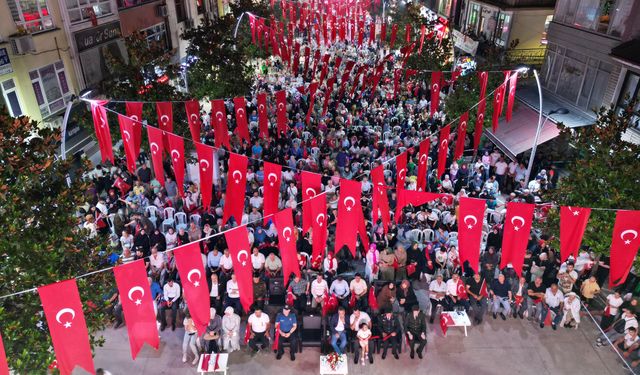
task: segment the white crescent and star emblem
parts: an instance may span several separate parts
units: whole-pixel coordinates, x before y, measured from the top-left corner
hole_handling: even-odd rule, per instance
[[[169,119],[168,115],[162,115],[161,118],[160,117],[162,123],[166,125],[168,123]]]
[[[259,112],[264,112],[265,110],[265,108],[264,104],[260,104],[258,107]]]
[[[139,286],[134,286],[129,290],[128,295],[129,300],[133,301],[136,305],[140,306],[142,302],[141,298],[145,295],[145,293],[143,288]],[[139,291],[141,293],[140,298],[137,299],[136,298],[135,302],[132,296],[135,291]]]
[[[245,250],[241,250],[238,252],[237,259],[244,267],[246,264],[246,260],[247,260],[249,256],[248,257],[248,252]],[[245,259],[243,260],[241,260],[241,255],[243,254],[245,255]]]
[[[316,219],[316,223],[321,227],[322,227],[326,217],[327,216],[323,213],[321,213],[317,215]]]
[[[269,182],[270,186],[274,186],[278,181],[278,178],[276,174],[274,173],[269,173],[267,177],[267,179]],[[273,176],[273,180],[272,178]]]
[[[481,125],[484,121],[484,113],[480,113],[478,116],[479,122]]]
[[[153,154],[156,155],[158,153],[159,149],[159,147],[157,143],[153,142],[150,144],[150,148]],[[155,145],[155,149],[154,147]]]
[[[471,215],[467,215],[463,218],[463,222],[468,225],[468,229],[472,229],[477,223],[477,220],[475,216]],[[471,219],[473,220],[473,224],[469,224],[467,223],[467,219]]]
[[[192,113],[189,117],[190,119],[194,124],[197,123],[198,120],[198,116],[194,113]]]
[[[511,222],[514,226],[514,230],[518,231],[519,229],[525,225],[525,219],[520,216],[514,216],[511,220]],[[517,221],[521,223],[520,227],[515,224],[516,220]]]
[[[224,115],[221,111],[217,111],[219,112],[216,112],[215,116],[218,121],[222,121],[223,117],[224,119]]]
[[[398,175],[399,177],[399,179],[404,180],[406,176],[406,170],[407,169],[403,168],[399,171]]]
[[[347,211],[351,211],[351,209],[355,206],[355,202],[356,203],[354,198],[350,196],[344,198],[343,203],[347,210]],[[348,205],[347,202],[351,202],[351,205]]]
[[[290,242],[292,230],[290,227],[285,227],[282,232],[283,239],[284,237],[287,242]],[[287,234],[288,232],[288,236]]]
[[[283,103],[279,103],[278,106],[278,110],[282,112],[283,110],[284,112],[284,105]]]
[[[239,184],[241,179],[242,179],[242,173],[238,170],[234,170],[232,174],[232,178],[233,177],[236,184]],[[238,176],[240,177],[236,177],[236,173]]]
[[[496,94],[496,100],[498,103],[501,99],[501,94],[502,93],[498,92]]]
[[[316,195],[315,189],[311,188],[308,188],[305,190],[305,194],[310,198],[315,197]]]
[[[439,84],[435,83],[437,84],[433,84],[432,89],[434,93],[438,91],[439,89]]]
[[[243,108],[239,108],[237,111],[237,116],[240,117],[244,117],[245,110]]]
[[[130,118],[132,120],[135,122],[138,122],[139,120],[138,116],[136,115],[131,115]]]
[[[622,232],[621,231],[620,237],[623,241],[624,240],[625,245],[628,245],[634,240],[638,237],[638,232],[634,230],[630,229]],[[634,236],[630,239],[625,239],[625,235],[627,234],[631,234]]]
[[[446,149],[448,146],[448,139],[443,139],[445,140],[442,140],[440,145],[441,149]]]
[[[467,121],[464,121],[460,126],[463,132],[466,132],[467,126]]]
[[[59,310],[57,314],[56,315],[56,321],[61,324],[66,328],[70,328],[71,326],[71,321],[75,320],[75,315],[76,315],[74,310],[70,308],[64,308],[60,310]],[[60,319],[64,314],[65,314],[68,313],[72,316],[70,321],[67,321],[63,324]]]
[[[577,210],[574,211],[571,206],[568,206],[569,211],[574,215],[572,216],[579,216],[581,211]]]
[[[199,161],[200,167],[203,172],[208,170],[210,166],[210,164],[208,160],[204,159],[200,159]]]
[[[420,159],[420,164],[424,165],[426,163],[427,157],[424,153],[422,156],[421,154],[419,161]]]
[[[129,132],[130,131],[124,130],[123,133],[125,137],[124,137],[127,143],[130,141],[131,136]]]
[[[104,118],[100,117],[100,127],[103,128],[105,127],[106,123]]]
[[[181,156],[179,151],[174,149],[175,150],[171,150],[171,155],[173,159],[173,161],[177,163],[179,161],[180,157]]]
[[[192,269],[188,272],[187,276],[187,280],[192,283],[195,287],[199,287],[200,283],[199,280],[200,280],[202,275],[201,274],[200,270],[196,269]],[[191,280],[191,276],[193,275],[196,274],[198,275],[198,279],[195,281]]]

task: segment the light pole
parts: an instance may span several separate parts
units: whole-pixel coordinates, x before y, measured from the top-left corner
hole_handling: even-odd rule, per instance
[[[551,115],[556,114],[566,114],[570,112],[565,108],[558,108],[549,112],[543,122],[542,119],[543,115],[542,108],[543,99],[542,98],[542,90],[539,78],[538,73],[534,68],[533,73],[535,78],[538,90],[539,98],[539,114],[538,123],[534,140],[529,160],[525,177],[525,185],[529,183],[534,160],[541,131],[544,125]]]

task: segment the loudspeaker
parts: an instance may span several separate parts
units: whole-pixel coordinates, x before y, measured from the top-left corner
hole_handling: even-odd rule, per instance
[[[322,340],[322,319],[321,315],[310,315],[308,316],[303,316],[302,321],[301,340],[307,345],[311,343],[313,344],[320,345]]]

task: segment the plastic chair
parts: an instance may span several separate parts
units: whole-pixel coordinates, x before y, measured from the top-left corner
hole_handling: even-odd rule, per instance
[[[433,230],[429,229],[424,229],[423,231],[423,235],[425,239],[426,242],[433,242],[435,238],[435,234],[434,234]]]
[[[175,209],[172,207],[166,207],[163,211],[163,217],[162,228],[161,228],[163,233],[165,233],[165,227],[173,227],[175,223],[174,214],[175,216]]]
[[[112,233],[112,234],[117,235],[117,234],[115,230],[115,224],[114,222],[115,214],[109,214],[107,218],[107,222]]]
[[[187,215],[183,212],[177,212],[174,217],[175,219],[176,224],[176,228],[177,230],[181,229],[185,229],[186,230],[188,225],[187,220]]]
[[[153,205],[150,205],[145,208],[145,211],[146,215],[149,219],[154,225],[154,227],[157,227],[157,211],[158,211],[157,207]]]
[[[201,219],[201,215],[197,214],[192,214],[189,219],[191,221],[189,222],[194,222],[197,227],[200,227]]]

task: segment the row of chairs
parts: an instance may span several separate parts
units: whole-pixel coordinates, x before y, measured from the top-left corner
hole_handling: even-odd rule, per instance
[[[168,228],[172,227],[176,230],[182,229],[186,230],[190,222],[194,222],[196,226],[200,226],[201,220],[201,215],[197,214],[192,214],[188,218],[185,212],[176,212],[175,208],[169,207],[164,208],[160,217],[159,210],[156,206],[151,205],[146,207],[145,214],[157,229],[158,227],[162,233],[166,233]],[[106,218],[112,234],[118,235],[115,229],[115,221],[114,223],[115,214],[111,214]],[[160,226],[158,224],[160,220]]]

